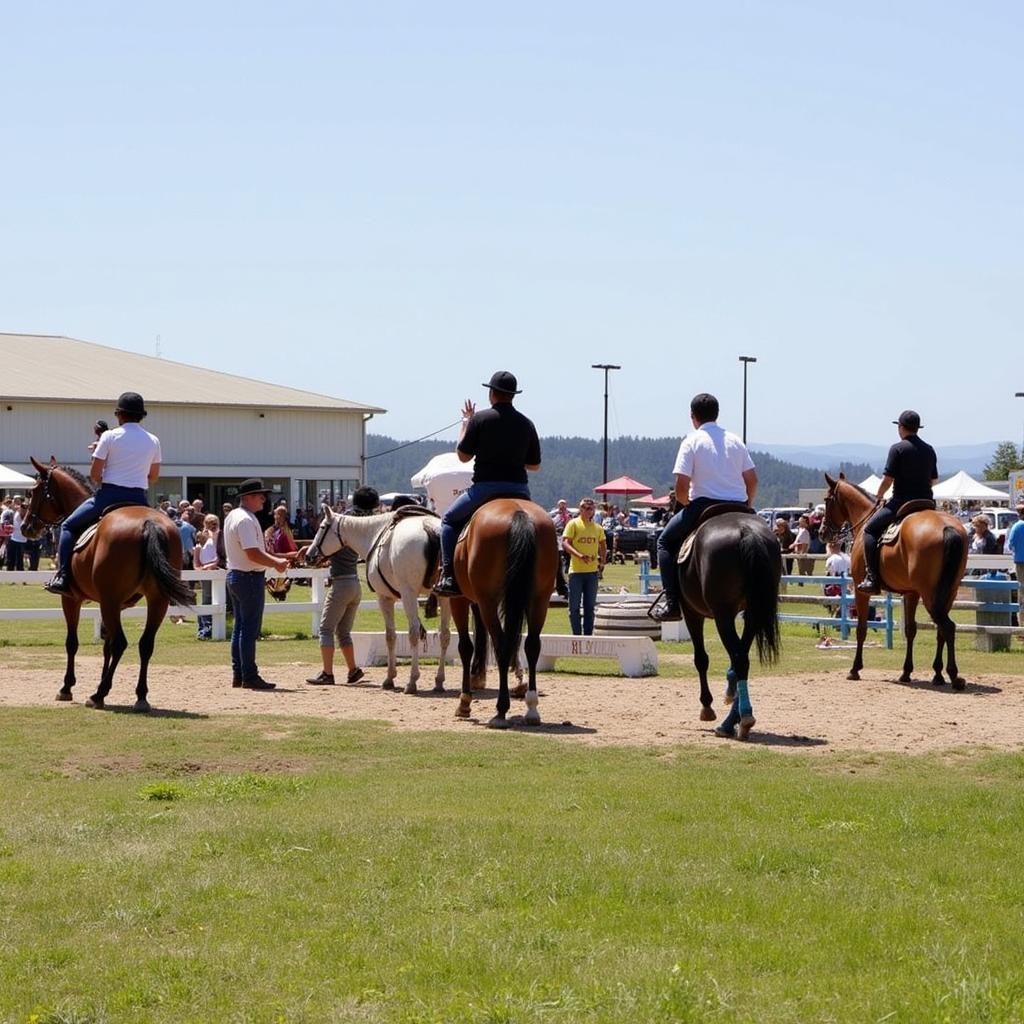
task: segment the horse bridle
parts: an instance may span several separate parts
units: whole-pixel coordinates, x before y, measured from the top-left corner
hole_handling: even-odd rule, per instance
[[[835,542],[845,545],[847,540],[856,534],[857,529],[861,527],[874,513],[877,506],[873,506],[860,520],[853,524],[847,519],[842,527],[837,528],[831,525],[831,511],[833,503],[837,500],[834,492],[830,491],[825,497],[825,512],[822,523],[819,527],[819,535],[826,543]]]
[[[37,512],[32,511],[32,503],[30,499],[28,513],[22,525],[23,533],[27,527],[30,534],[34,529],[33,524],[36,519],[45,528],[59,525],[67,516],[61,516],[53,520],[46,520]],[[40,473],[40,480],[43,485],[43,492],[38,504],[40,509],[47,503],[56,504],[50,492],[52,469]]]
[[[321,549],[322,543],[333,525],[334,532],[342,548],[348,547],[342,536],[341,527],[342,515],[334,515],[329,521],[325,515],[311,544],[307,547],[306,551],[312,549],[318,552],[317,560],[325,557]]]

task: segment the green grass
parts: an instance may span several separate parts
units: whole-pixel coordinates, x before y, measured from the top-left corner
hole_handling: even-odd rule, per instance
[[[520,734],[424,735],[394,733],[384,726],[273,719],[142,719],[120,715],[67,717],[42,710],[0,710],[0,1022],[439,1022],[806,1021],[1019,1021],[1024,1015],[1024,932],[1019,827],[1024,811],[1024,757],[1009,754],[946,762],[871,755],[821,761],[735,747],[706,752],[585,749]]]

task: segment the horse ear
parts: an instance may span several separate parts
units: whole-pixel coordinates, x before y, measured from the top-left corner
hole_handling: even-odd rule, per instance
[[[840,474],[839,479],[844,481],[847,479],[845,473],[841,471]]]
[[[49,465],[51,469],[57,467],[58,465],[57,461],[54,455],[51,454],[50,461]]]
[[[30,456],[30,460],[32,464],[38,473],[42,474],[46,474],[46,468],[35,459],[34,456]]]
[[[836,486],[837,481],[834,479],[826,472],[824,475],[829,488],[832,489]],[[840,473],[840,478],[842,478],[842,473]]]

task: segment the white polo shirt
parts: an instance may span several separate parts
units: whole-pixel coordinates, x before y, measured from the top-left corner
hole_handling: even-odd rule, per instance
[[[738,436],[725,430],[714,421],[703,424],[681,441],[673,473],[690,477],[690,500],[702,497],[725,501],[747,502],[747,491],[742,473],[755,467],[746,447]]]
[[[102,433],[93,454],[94,458],[105,460],[103,483],[130,488],[148,488],[150,467],[163,461],[159,439],[142,428],[139,423],[129,422]]]
[[[266,567],[250,559],[245,550],[247,548],[257,548],[265,551],[264,536],[256,516],[242,507],[237,507],[228,514],[224,521],[223,530],[227,569],[246,572],[257,571],[265,571]]]

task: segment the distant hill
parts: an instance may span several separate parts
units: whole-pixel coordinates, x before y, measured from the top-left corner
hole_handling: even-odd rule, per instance
[[[542,468],[529,479],[534,500],[549,509],[563,496],[574,506],[582,495],[591,493],[602,481],[603,446],[601,441],[586,438],[555,436],[541,439]],[[820,467],[801,465],[755,448],[754,455],[759,475],[758,507],[796,505],[799,488],[823,487],[822,468],[835,473],[842,470],[855,480],[864,479],[874,470],[867,461],[835,459]],[[609,478],[627,475],[652,487],[657,496],[668,493],[673,483],[671,470],[679,444],[679,437],[645,438],[626,436],[609,442]],[[432,456],[453,448],[450,442],[419,441],[385,455],[378,455],[404,443],[389,436],[370,434],[367,439],[366,481],[382,492],[411,490],[410,479]]]
[[[841,443],[821,446],[765,445],[764,450],[779,458],[798,465],[826,470],[840,461],[868,464],[876,474],[882,471],[889,446],[868,445],[853,443]],[[943,446],[938,447],[940,477],[945,478],[962,469],[979,479],[985,467],[991,460],[999,442],[991,442],[982,444]]]

